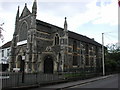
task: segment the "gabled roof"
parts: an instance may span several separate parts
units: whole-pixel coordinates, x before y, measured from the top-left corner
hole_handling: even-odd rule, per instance
[[[7,48],[11,46],[12,41],[10,41],[1,46],[2,49]]]
[[[26,4],[25,6],[20,17],[21,18],[27,16],[27,15],[31,14],[31,13],[27,7]]]
[[[99,46],[101,46],[101,44],[100,44],[93,39],[90,38],[86,36],[84,36],[80,34],[70,31],[69,30],[68,35],[69,37],[77,40],[91,44]]]
[[[42,21],[37,19],[36,21],[37,25],[41,24],[48,27],[54,27],[58,28],[62,30],[64,30],[64,29],[55,25],[53,25],[49,23]]]
[[[68,37],[81,41],[87,43],[92,44],[98,46],[100,46],[101,48],[101,44],[92,39],[88,38],[90,37],[84,36],[83,35],[70,31],[68,31]],[[57,26],[44,22],[40,20],[36,20],[37,25],[41,24],[48,27],[55,27],[60,29],[58,30],[65,30],[62,28]]]

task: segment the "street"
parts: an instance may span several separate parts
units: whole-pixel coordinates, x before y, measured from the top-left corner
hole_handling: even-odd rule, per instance
[[[112,76],[112,77],[101,80],[96,81],[84,84],[80,85],[78,85],[70,88],[118,88],[118,75],[116,75]]]
[[[76,80],[77,84],[75,85],[73,85],[73,83],[75,84],[75,80],[74,82],[72,82],[65,83],[54,85],[42,87],[31,89],[28,90],[41,90],[49,88],[47,89],[52,90],[54,90],[60,88],[58,89],[62,89],[66,90],[67,89],[68,90],[74,88],[118,88],[118,75],[114,74],[116,75],[113,75],[109,77],[102,79],[97,80],[95,81],[82,84],[77,85],[79,84],[78,83],[78,82],[81,83],[81,81],[77,81]],[[68,84],[69,86],[66,88],[66,87]]]

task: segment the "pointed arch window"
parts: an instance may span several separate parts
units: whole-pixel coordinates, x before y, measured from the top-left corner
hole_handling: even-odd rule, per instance
[[[20,29],[19,32],[19,41],[27,40],[27,30],[28,26],[27,28],[27,23],[23,22],[23,24],[22,24]]]
[[[55,45],[59,45],[59,35],[57,33],[55,36]]]

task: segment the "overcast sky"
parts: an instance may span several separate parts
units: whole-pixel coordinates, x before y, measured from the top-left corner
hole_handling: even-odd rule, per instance
[[[96,41],[100,43],[102,42],[102,33],[106,32],[105,33],[104,37],[105,45],[118,42],[118,3],[117,5],[118,0],[37,0],[37,19],[47,22],[51,24],[56,25],[63,28],[64,22],[64,17],[67,17],[68,29],[71,31],[73,31],[86,36],[90,38],[94,38],[95,40]],[[12,40],[14,29],[15,19],[18,6],[20,6],[20,14],[21,14],[26,2],[28,7],[30,11],[32,10],[33,0],[0,0],[0,23],[5,23],[3,26],[3,27],[5,31],[3,32],[5,43],[8,41]],[[4,44],[0,42],[0,45]]]

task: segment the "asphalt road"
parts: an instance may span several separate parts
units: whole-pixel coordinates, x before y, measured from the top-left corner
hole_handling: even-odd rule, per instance
[[[118,84],[118,76],[119,75],[115,75],[108,78],[104,79],[102,79],[97,81],[91,82],[85,84],[79,85],[72,87],[70,88],[118,88],[118,85],[119,83],[120,84],[119,82]],[[69,90],[68,88],[67,90]]]
[[[91,82],[90,82],[83,84],[74,86],[70,86],[69,88],[61,88],[64,90],[70,90],[74,88],[114,88],[118,88],[118,85],[119,83],[120,84],[119,82],[118,84],[118,76],[118,75],[113,75],[107,78],[102,79]],[[47,90],[45,89],[50,90],[57,90],[55,89],[59,90],[61,89],[57,89],[57,86],[59,87],[58,88],[65,86],[66,87],[65,84],[59,84],[57,85],[52,85],[47,87],[42,87],[30,89],[28,90],[45,90],[43,89]],[[71,83],[73,82],[70,82],[66,84],[70,84],[73,85]],[[75,83],[74,81],[73,83]],[[80,89],[76,89],[78,90]]]

